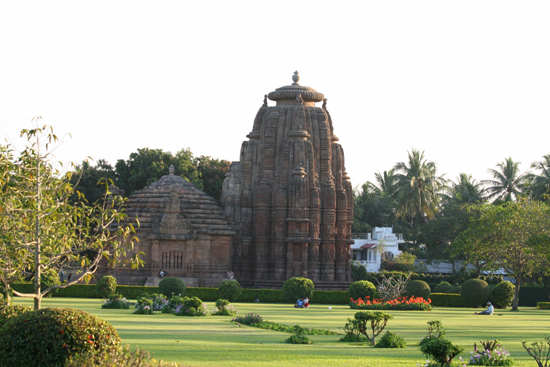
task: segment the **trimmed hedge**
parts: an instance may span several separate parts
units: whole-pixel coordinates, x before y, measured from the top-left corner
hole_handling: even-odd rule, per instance
[[[537,308],[540,309],[550,309],[550,302],[538,302],[537,304]]]
[[[546,302],[550,301],[550,298],[548,292],[545,288],[537,287],[527,287],[521,286],[520,288],[518,305],[525,307],[536,307],[538,302]]]
[[[469,307],[463,299],[461,294],[444,293],[432,293],[430,296],[431,301],[431,305],[435,307]]]

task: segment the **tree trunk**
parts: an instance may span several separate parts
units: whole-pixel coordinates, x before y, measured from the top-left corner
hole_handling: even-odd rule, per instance
[[[516,277],[515,289],[514,294],[514,298],[512,304],[512,311],[518,311],[519,295],[520,288],[521,284],[521,277]]]

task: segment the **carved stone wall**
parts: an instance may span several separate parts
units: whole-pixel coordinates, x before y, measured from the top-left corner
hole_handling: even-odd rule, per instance
[[[136,235],[139,240],[135,245],[135,252],[144,252],[145,267],[135,270],[124,267],[115,268],[113,272],[120,284],[139,284],[156,285],[160,279],[158,275],[161,269],[171,276],[184,278],[187,286],[200,286],[217,287],[231,268],[231,245],[234,232],[225,219],[223,209],[215,200],[181,177],[174,175],[171,166],[171,172],[154,183],[137,192],[129,198],[125,209],[130,221],[138,217],[140,225],[136,229]]]
[[[324,96],[315,90],[298,84],[299,77],[296,72],[293,77],[294,83],[276,90],[264,98],[264,103],[257,113],[252,130],[242,144],[239,162],[233,162],[224,182],[222,197],[226,218],[236,231],[232,251],[232,262],[239,281],[245,285],[277,286],[290,277],[299,276],[310,278],[317,284],[325,284],[324,288],[341,288],[350,283],[350,260],[351,228],[353,217],[352,185],[345,169],[344,153],[335,134]],[[266,98],[277,102],[276,106],[268,106]],[[314,104],[322,101],[322,108]]]

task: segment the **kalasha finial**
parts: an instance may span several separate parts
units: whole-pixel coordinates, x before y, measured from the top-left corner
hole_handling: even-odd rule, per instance
[[[292,80],[295,82],[291,85],[299,85],[298,82],[300,79],[300,77],[298,71],[295,71],[293,77],[292,75]]]
[[[174,166],[172,163],[169,168],[169,171],[170,175],[173,175],[175,170]]]

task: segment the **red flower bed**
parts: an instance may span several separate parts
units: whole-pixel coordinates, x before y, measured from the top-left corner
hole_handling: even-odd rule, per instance
[[[427,311],[432,310],[431,299],[425,300],[421,297],[415,297],[413,296],[409,298],[405,297],[401,297],[393,300],[385,301],[381,299],[370,299],[369,295],[364,300],[360,298],[356,300],[350,297],[350,307],[353,309],[376,310],[422,310]]]

